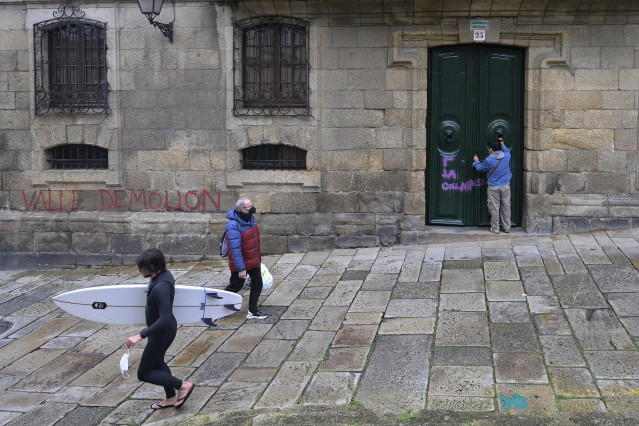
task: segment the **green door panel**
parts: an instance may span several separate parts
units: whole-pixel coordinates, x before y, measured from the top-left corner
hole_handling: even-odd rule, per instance
[[[472,166],[472,157],[475,152],[483,159],[488,155],[486,145],[487,141],[495,138],[498,132],[502,133],[512,155],[513,178],[511,182],[513,227],[521,224],[523,176],[523,53],[520,49],[486,45],[465,45],[432,49],[429,54],[428,117],[427,122],[428,148],[427,180],[428,224],[441,224],[487,226],[491,220],[486,205],[486,174],[476,172]]]
[[[433,54],[431,64],[430,91],[437,93],[445,93],[447,96],[439,96],[431,99],[429,110],[431,114],[431,125],[429,129],[430,187],[429,217],[433,223],[464,225],[468,221],[467,202],[459,191],[449,189],[450,185],[466,180],[466,176],[473,171],[462,166],[462,159],[467,165],[466,123],[468,119],[467,115],[470,109],[464,107],[469,99],[468,74],[468,58],[465,49],[449,49],[438,54]]]

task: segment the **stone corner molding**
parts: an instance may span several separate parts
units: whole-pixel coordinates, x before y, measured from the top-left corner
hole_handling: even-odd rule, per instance
[[[418,32],[412,31],[396,30],[390,32],[390,45],[388,61],[388,67],[393,68],[420,68],[425,69],[427,66],[427,56],[428,34],[424,31]]]

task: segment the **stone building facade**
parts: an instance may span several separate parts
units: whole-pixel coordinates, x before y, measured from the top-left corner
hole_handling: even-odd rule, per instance
[[[67,110],[54,92],[52,80],[67,84],[52,68],[52,57],[63,56],[50,28],[44,37],[37,25],[71,14],[73,3],[21,0],[0,0],[0,264],[5,268],[40,264],[93,265],[130,263],[140,251],[156,245],[174,260],[198,259],[215,254],[227,212],[241,194],[254,199],[266,253],[428,242],[430,224],[481,225],[481,180],[469,167],[474,148],[483,147],[489,135],[471,138],[472,112],[461,126],[449,113],[440,124],[431,112],[455,94],[457,77],[435,88],[433,82],[446,79],[449,60],[462,46],[476,72],[460,68],[459,80],[477,78],[472,92],[452,103],[473,105],[480,101],[485,74],[493,68],[482,68],[481,45],[496,50],[495,59],[508,49],[520,52],[521,97],[512,106],[519,120],[495,119],[488,124],[504,124],[516,147],[517,224],[532,233],[558,233],[639,227],[638,136],[639,82],[639,5],[632,0],[438,1],[407,0],[297,1],[262,0],[166,3],[156,21],[173,22],[174,42],[148,23],[136,4],[103,0],[91,3],[74,2],[85,26],[105,28],[96,51],[83,49],[82,57],[103,57],[107,64],[93,76],[107,85],[99,109],[93,97],[80,102],[85,108]],[[280,67],[277,79],[286,83],[288,71],[303,85],[292,105],[257,102],[248,98],[250,58],[247,31],[260,32],[263,25],[282,32],[280,40],[264,38],[256,48],[264,54],[265,44],[292,42],[292,56],[304,56],[306,68]],[[275,148],[268,154],[282,161],[280,146],[295,147],[302,153],[304,170],[249,170],[251,148],[263,145]],[[108,163],[103,169],[56,169],[56,146],[93,147],[89,152],[107,153]],[[452,148],[443,158],[444,182],[433,182],[438,176],[437,125],[443,129],[442,144]],[[467,176],[471,184],[453,182],[446,161],[457,161],[456,177]],[[462,193],[461,198],[434,197],[439,186]],[[434,203],[455,211],[444,221],[436,219]],[[469,220],[454,217],[465,208],[478,209]],[[434,71],[433,61],[442,59],[442,72]],[[48,99],[41,104],[42,81]],[[289,28],[303,29],[293,37]]]

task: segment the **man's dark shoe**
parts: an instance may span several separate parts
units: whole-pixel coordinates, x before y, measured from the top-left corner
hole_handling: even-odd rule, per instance
[[[267,314],[263,313],[258,310],[254,312],[248,311],[247,315],[247,319],[263,319],[267,318]]]

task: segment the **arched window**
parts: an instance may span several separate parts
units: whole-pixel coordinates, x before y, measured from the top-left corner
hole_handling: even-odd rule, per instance
[[[234,115],[309,115],[309,82],[308,21],[291,17],[275,16],[265,16],[241,20],[235,23],[234,50]]]
[[[272,145],[260,145],[247,148],[243,150],[242,168],[248,170],[306,170],[306,151],[300,148],[284,145]]]
[[[108,169],[108,150],[97,146],[77,144],[68,144],[54,147],[47,150],[47,160],[51,166],[51,169],[58,170],[70,170],[68,169],[83,170]]]
[[[85,19],[78,6],[68,3],[60,6],[53,14],[55,18],[34,24],[35,92],[36,116],[51,112],[60,113],[109,113],[107,98],[108,86],[107,80],[106,39],[106,23]]]

